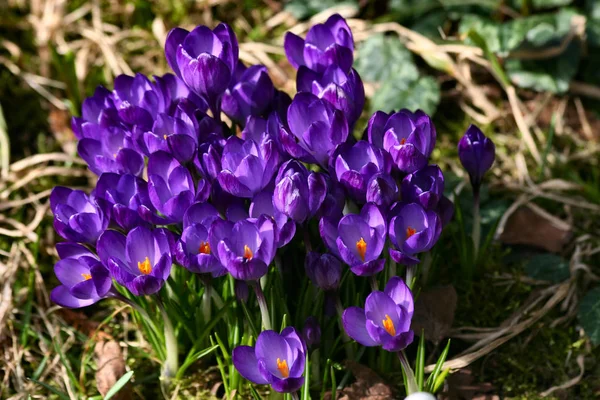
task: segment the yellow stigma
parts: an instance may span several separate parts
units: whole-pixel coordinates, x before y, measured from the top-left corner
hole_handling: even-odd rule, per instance
[[[289,376],[289,369],[286,360],[281,361],[280,358],[277,358],[277,367],[283,378],[288,378]]]
[[[145,275],[147,275],[151,273],[152,269],[152,267],[150,263],[149,257],[145,257],[145,260],[142,262],[138,262],[138,268],[141,273]]]
[[[360,257],[363,262],[365,261],[365,257],[367,248],[367,244],[362,237],[361,237],[359,241],[356,242],[356,248],[358,253]]]
[[[402,138],[400,142],[401,145],[404,145],[406,142],[407,141],[406,138]]]
[[[167,140],[167,136],[168,137],[165,133],[165,135],[163,135],[164,140]]]
[[[410,237],[416,233],[416,229],[413,228],[409,226],[409,227],[406,228],[406,239],[410,238]]]
[[[383,320],[382,321],[385,331],[392,336],[396,336],[396,332],[395,327],[392,320],[391,320],[390,316],[386,314],[385,317],[387,318]]]
[[[199,253],[206,254],[210,254],[211,252],[211,248],[209,243],[204,241],[203,240],[200,244],[199,249]]]
[[[253,257],[253,253],[251,249],[250,249],[248,245],[245,245],[244,248],[244,254],[243,258],[247,260],[251,260]]]
[[[82,276],[84,281],[89,280],[92,278],[91,274],[87,273],[82,273],[81,276]]]

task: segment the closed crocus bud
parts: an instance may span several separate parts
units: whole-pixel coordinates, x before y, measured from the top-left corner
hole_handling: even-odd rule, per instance
[[[96,196],[106,212],[117,225],[128,231],[138,226],[147,224],[139,215],[138,208],[144,206],[151,210],[154,210],[149,197],[147,182],[140,178],[130,175],[120,175],[112,173],[103,173],[99,179],[95,191]]]
[[[349,265],[352,272],[359,276],[372,276],[384,269],[385,259],[380,258],[386,239],[386,222],[379,208],[375,204],[369,203],[364,206],[359,214],[347,214],[338,222],[338,235],[336,242],[341,257],[345,263]]]
[[[327,67],[331,65],[338,65],[345,73],[351,68],[353,61],[353,56],[354,46],[352,32],[343,17],[338,14],[333,14],[325,23],[313,25],[309,30],[305,40],[290,32],[286,33],[284,41],[284,47],[286,55],[290,63],[294,68],[298,68],[303,65],[319,73],[324,72]]]
[[[191,90],[200,96],[205,98],[215,116],[219,113],[218,100],[229,85],[235,72],[238,61],[239,51],[237,39],[233,31],[227,24],[221,23],[213,30],[205,26],[199,26],[190,32],[180,28],[176,28],[170,31],[167,37],[165,45],[165,53],[168,64],[179,77],[188,85]]]
[[[444,187],[444,177],[440,168],[435,165],[430,165],[406,176],[403,180],[401,185],[402,201],[408,203],[418,203],[424,208],[428,210],[436,208],[443,195]]]
[[[302,336],[307,346],[310,347],[318,346],[320,342],[321,336],[321,329],[319,324],[316,318],[310,315],[306,320],[304,326],[302,330]]]
[[[218,144],[202,143],[198,149],[198,154],[194,162],[194,164],[201,175],[212,183],[218,177],[218,173],[222,170],[221,165],[222,149]]]
[[[391,204],[398,200],[399,195],[399,191],[395,180],[388,173],[379,173],[374,175],[367,184],[366,193],[366,201],[374,203],[384,210],[387,210]]]
[[[288,327],[279,333],[269,329],[260,333],[254,346],[239,346],[234,349],[232,355],[233,364],[240,374],[246,379],[256,384],[269,384],[276,391],[282,393],[291,393],[300,389],[304,383],[304,372],[306,353],[306,345],[293,327]]]
[[[490,139],[486,137],[478,127],[474,125],[470,125],[465,134],[460,140],[458,146],[458,152],[460,160],[463,166],[468,173],[473,187],[478,187],[484,174],[491,168],[495,158],[495,145]]]
[[[330,102],[319,98],[311,93],[302,92],[295,96],[288,110],[289,133],[286,129],[280,129],[280,138],[283,148],[293,157],[305,162],[317,163],[326,168],[331,155],[337,146],[347,140],[349,132],[348,124],[343,113],[335,108]]]
[[[101,208],[94,198],[88,196],[85,192],[64,187],[58,186],[52,190],[50,197],[50,207],[54,215],[54,227],[58,234],[69,241],[94,244],[102,232],[107,228],[109,221],[109,217]]]
[[[148,295],[158,292],[162,287],[170,274],[172,263],[171,250],[174,245],[173,237],[167,229],[157,229],[153,230],[143,227],[138,227],[131,231],[126,236],[119,232],[112,230],[105,231],[98,241],[98,253],[104,264],[108,266],[112,276],[119,284],[125,286],[133,295]]]
[[[333,163],[337,179],[344,187],[352,198],[359,203],[364,203],[366,199],[367,184],[374,175],[380,173],[390,174],[393,163],[388,153],[381,149],[373,146],[369,143],[365,141],[359,141],[354,144],[347,143],[340,146],[336,151],[337,155]]]
[[[410,290],[400,277],[392,277],[383,291],[374,291],[367,297],[364,308],[352,307],[345,310],[342,317],[343,326],[348,336],[364,346],[380,346],[385,350],[392,352],[397,352],[407,347],[414,340],[414,332],[410,329],[414,308],[413,296]]]
[[[222,170],[218,176],[219,185],[227,192],[238,197],[245,197],[250,198],[264,189],[271,180],[280,163],[281,157],[274,142],[270,140],[261,143],[257,143],[252,140],[243,140],[235,136],[233,136],[228,139],[223,151],[221,162]]]
[[[249,287],[247,283],[245,281],[235,280],[234,285],[235,294],[237,299],[242,302],[245,303],[247,302],[249,295]]]
[[[309,172],[304,165],[295,160],[290,160],[281,166],[275,180],[275,189],[273,195],[273,204],[278,210],[300,224],[316,214],[324,200],[326,195],[327,188],[325,179],[322,174],[315,172]]]
[[[275,94],[275,89],[265,66],[259,65],[253,65],[244,72],[237,83],[231,88],[226,90],[223,96],[221,105],[223,112],[238,123],[244,125],[248,116],[262,116],[270,107]]]
[[[299,67],[297,78],[297,91],[310,92],[319,97],[328,101],[337,109],[343,112],[348,122],[349,126],[353,126],[360,116],[364,107],[365,99],[364,86],[357,72],[352,68],[347,75],[341,68],[336,65],[332,65],[327,68],[323,74],[319,74],[304,66]]]
[[[96,255],[80,244],[66,242],[57,244],[56,249],[62,259],[54,265],[54,272],[61,285],[53,289],[50,295],[51,300],[62,307],[71,308],[78,308],[87,306],[95,303],[103,298],[112,296],[117,293],[112,286],[112,280],[109,271],[100,261]]]
[[[338,258],[330,254],[321,254],[313,252],[309,252],[306,257],[305,264],[305,268],[307,275],[314,285],[323,290],[328,291],[336,290],[339,286],[341,278],[342,270],[341,263]]]
[[[397,204],[390,212],[393,216],[389,225],[389,236],[391,241],[395,248],[389,248],[390,255],[396,262],[407,265],[414,265],[420,262],[416,254],[430,250],[439,238],[442,228],[442,221],[436,212],[432,210],[425,210],[420,204],[414,203],[408,204]]]
[[[390,153],[397,169],[402,172],[409,173],[425,167],[436,143],[436,130],[429,116],[420,110],[413,113],[407,110],[402,110],[389,116],[382,130],[380,126],[385,117],[384,113],[374,115],[367,128],[367,135],[371,143],[377,146],[381,144],[383,148]]]

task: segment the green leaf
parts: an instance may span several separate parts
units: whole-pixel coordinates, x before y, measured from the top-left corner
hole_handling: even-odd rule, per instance
[[[134,374],[134,371],[129,371],[120,378],[111,388],[106,394],[106,395],[103,400],[108,400],[118,393],[130,380]]]
[[[535,279],[547,281],[554,283],[558,283],[568,279],[570,275],[569,268],[569,263],[561,257],[550,253],[540,254],[533,257],[528,263],[525,268],[526,274]]]
[[[600,344],[600,287],[596,287],[588,292],[580,303],[578,317],[580,322],[589,338],[594,345]]]
[[[335,6],[339,6],[343,5],[352,6],[358,9],[358,2],[355,0],[346,0],[342,1],[336,0],[290,0],[285,6],[285,11],[291,13],[295,18],[300,20],[312,17],[314,15],[322,11],[326,10]]]
[[[444,350],[440,356],[431,374],[426,381],[425,386],[427,391],[432,392],[435,385],[442,369],[442,367],[448,355],[451,341],[449,339],[446,346]]]
[[[32,378],[29,378],[31,381],[42,386],[58,396],[59,396],[60,399],[65,400],[70,400],[70,399],[69,395],[52,386],[45,383]]]
[[[440,99],[440,91],[437,81],[431,77],[422,77],[414,63],[412,55],[397,37],[388,37],[381,35],[374,35],[360,45],[358,51],[358,56],[355,62],[355,67],[364,81],[378,84],[378,88],[370,101],[371,111],[381,110],[387,112],[404,108],[412,110],[420,109],[430,114],[434,113]]]
[[[181,379],[188,367],[198,360],[209,354],[219,347],[219,345],[214,345],[214,346],[207,348],[192,355],[188,357],[184,363],[179,369],[176,375],[176,379]]]
[[[425,334],[422,328],[420,337],[416,360],[415,372],[418,388],[421,392],[423,389],[424,376],[425,358]]]

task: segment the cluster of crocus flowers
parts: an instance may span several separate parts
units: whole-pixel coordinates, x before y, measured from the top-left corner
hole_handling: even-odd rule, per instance
[[[317,287],[336,298],[345,264],[356,276],[374,278],[385,269],[387,257],[406,266],[420,263],[419,254],[431,250],[452,215],[452,204],[444,195],[444,176],[439,167],[428,163],[436,141],[436,130],[429,116],[421,111],[376,112],[369,121],[361,141],[351,135],[365,104],[364,87],[357,72],[352,68],[354,45],[351,29],[339,14],[320,24],[313,26],[304,39],[289,32],[285,39],[285,52],[291,65],[297,68],[297,94],[292,98],[275,88],[266,68],[260,65],[247,66],[238,60],[239,46],[232,28],[222,23],[213,29],[201,25],[190,32],[176,27],[166,38],[165,56],[174,73],[150,80],[143,75],[117,77],[112,91],[101,87],[83,103],[82,116],[73,118],[72,127],[79,141],[79,153],[99,179],[91,194],[62,187],[55,188],[50,199],[57,232],[69,242],[57,245],[61,259],[54,268],[61,285],[53,291],[52,300],[65,307],[84,307],[124,289],[136,296],[160,293],[174,268],[184,268],[203,277],[203,283],[229,274],[234,280],[237,299],[246,303],[250,286],[255,290],[263,318],[263,328],[254,347],[242,346],[233,350],[233,362],[242,376],[255,383],[271,385],[278,392],[296,392],[303,384],[306,342],[291,326],[278,333],[270,329],[267,305],[259,281],[276,261],[278,249],[297,239],[306,245],[306,275]],[[361,344],[396,352],[411,344],[412,293],[400,278],[393,277],[383,292],[375,290],[367,297],[364,309],[350,307],[344,312],[336,299],[346,333]],[[464,157],[473,181],[477,181],[488,163],[485,142],[476,136],[460,146],[474,153]],[[313,252],[308,231],[309,220],[317,220],[326,252]],[[308,321],[304,336],[315,347],[321,332],[315,319]],[[233,122],[230,127],[221,120],[224,113]]]

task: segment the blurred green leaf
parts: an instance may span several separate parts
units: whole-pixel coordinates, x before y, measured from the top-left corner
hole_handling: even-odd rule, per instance
[[[363,80],[367,82],[379,83],[379,86],[371,99],[371,110],[381,110],[387,112],[404,108],[412,110],[421,109],[427,113],[434,113],[440,99],[440,91],[437,81],[431,77],[422,77],[414,63],[412,55],[396,37],[386,37],[382,35],[375,35],[360,45],[355,65]]]
[[[106,394],[106,395],[103,400],[108,400],[115,396],[130,380],[134,374],[134,371],[129,371],[120,378],[111,388]]]
[[[309,18],[320,12],[335,6],[347,5],[356,7],[358,10],[358,2],[355,0],[346,0],[342,1],[336,0],[290,0],[285,6],[285,11],[289,12],[297,19],[304,19]]]
[[[561,257],[550,253],[540,254],[533,257],[531,259],[526,266],[525,271],[528,276],[538,280],[548,281],[554,283],[558,283],[568,279],[570,274],[569,269],[569,263]]]
[[[596,287],[585,295],[580,304],[578,318],[586,333],[594,345],[600,344],[600,287]]]

